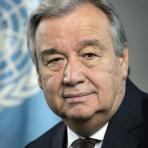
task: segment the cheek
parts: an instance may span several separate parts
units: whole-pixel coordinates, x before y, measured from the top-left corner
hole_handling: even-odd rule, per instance
[[[61,81],[63,75],[62,72],[59,71],[57,72],[46,70],[48,71],[42,71],[41,74],[42,78],[41,76],[42,83],[44,87],[45,88],[52,87],[59,84]]]
[[[90,73],[90,78],[91,76],[90,80],[96,88],[97,90],[98,99],[103,108],[107,108],[113,104],[115,96],[117,92],[118,88],[119,78],[117,70],[116,70],[117,68],[107,66],[109,67],[105,68],[102,68],[96,71],[96,70]],[[93,78],[91,74],[91,73],[93,73]]]
[[[101,63],[96,64],[96,66],[94,68],[90,69],[90,73],[89,74],[90,78],[95,85],[101,89],[111,89],[114,84],[115,79],[117,75],[118,67],[117,61],[115,57],[114,58],[114,53],[113,55],[109,55],[112,53],[108,54],[107,55],[109,56],[104,56],[100,62]],[[92,74],[93,72],[93,76]]]
[[[50,77],[49,76],[48,74],[47,76],[45,75],[43,79],[44,79],[43,82],[44,80],[43,90],[46,101],[49,107],[56,113],[58,113],[61,107],[62,105],[63,107],[63,101],[60,97],[60,86],[61,82],[59,78],[57,77],[59,76],[54,75]]]
[[[114,70],[111,70],[107,69],[109,70],[103,69],[105,70],[101,70],[93,72],[93,78],[92,76],[91,80],[98,90],[106,91],[108,92],[111,88],[112,90],[115,82],[116,72],[112,71]]]
[[[48,73],[47,75],[45,72],[43,76],[42,74],[42,81],[44,93],[46,98],[48,102],[52,102],[54,100],[56,101],[55,97],[56,98],[59,96],[61,84],[62,82],[62,76],[60,72],[58,73]]]

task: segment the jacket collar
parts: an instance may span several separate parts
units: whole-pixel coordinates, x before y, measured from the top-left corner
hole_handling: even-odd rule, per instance
[[[53,135],[51,145],[48,147],[55,148],[66,148],[67,146],[67,135],[66,124],[65,126],[64,122],[63,122],[59,123],[59,125],[58,129]]]
[[[140,141],[140,138],[138,137],[142,137],[142,126],[139,126],[143,124],[142,113],[142,96],[140,91],[128,78],[126,85],[126,89],[125,96],[121,105],[118,111],[110,121],[109,124],[103,143],[102,148],[106,148],[110,147],[115,148],[136,148],[136,144],[137,146]]]

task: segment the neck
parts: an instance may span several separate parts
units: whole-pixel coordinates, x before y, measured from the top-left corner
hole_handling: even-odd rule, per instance
[[[97,131],[103,127],[108,121],[108,119],[104,120],[104,118],[101,122],[100,117],[100,115],[97,115],[101,113],[96,113],[96,115],[95,115],[89,119],[85,120],[80,119],[66,120],[66,119],[64,120],[67,126],[73,131],[77,134],[83,137],[89,137],[95,133]]]

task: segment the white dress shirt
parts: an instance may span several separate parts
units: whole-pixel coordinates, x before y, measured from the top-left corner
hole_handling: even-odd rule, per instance
[[[102,142],[104,138],[108,125],[108,124],[107,122],[104,126],[91,136],[89,137],[100,141],[102,141],[100,143],[96,143],[96,144],[94,148],[101,148]],[[72,148],[71,145],[74,141],[80,138],[84,139],[84,137],[82,137],[73,132],[68,126],[67,129],[67,133],[68,141],[67,139],[68,143],[67,148]]]

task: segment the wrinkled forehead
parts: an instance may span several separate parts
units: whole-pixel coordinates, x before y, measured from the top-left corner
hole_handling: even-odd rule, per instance
[[[110,22],[107,16],[103,11],[92,4],[88,3],[83,3],[85,4],[78,5],[74,10],[69,12],[64,15],[56,17],[51,18],[47,16],[43,16],[40,21],[39,26],[38,24],[37,30],[38,32],[38,28],[44,25],[40,25],[44,23],[41,23],[46,21],[44,20],[50,20],[50,27],[53,23],[54,25],[51,27],[55,28],[59,28],[63,29],[72,26],[70,27],[74,27],[73,24],[75,25],[76,24],[78,25],[83,22],[83,23],[87,25],[91,24],[90,25],[94,24],[98,21],[102,22],[102,25],[105,26],[109,24],[110,24]],[[67,26],[68,25],[70,26]]]
[[[61,17],[57,17],[51,19],[47,17],[43,18],[38,27],[36,33],[36,47],[42,49],[41,44],[44,45],[57,43],[62,44],[60,43],[65,44],[69,43],[70,44],[74,44],[74,39],[77,43],[83,40],[88,40],[91,36],[94,40],[94,38],[101,38],[103,41],[103,38],[108,38],[109,41],[111,39],[110,32],[110,24],[108,19],[106,15],[101,10],[90,4],[83,4],[75,9],[74,11]]]

